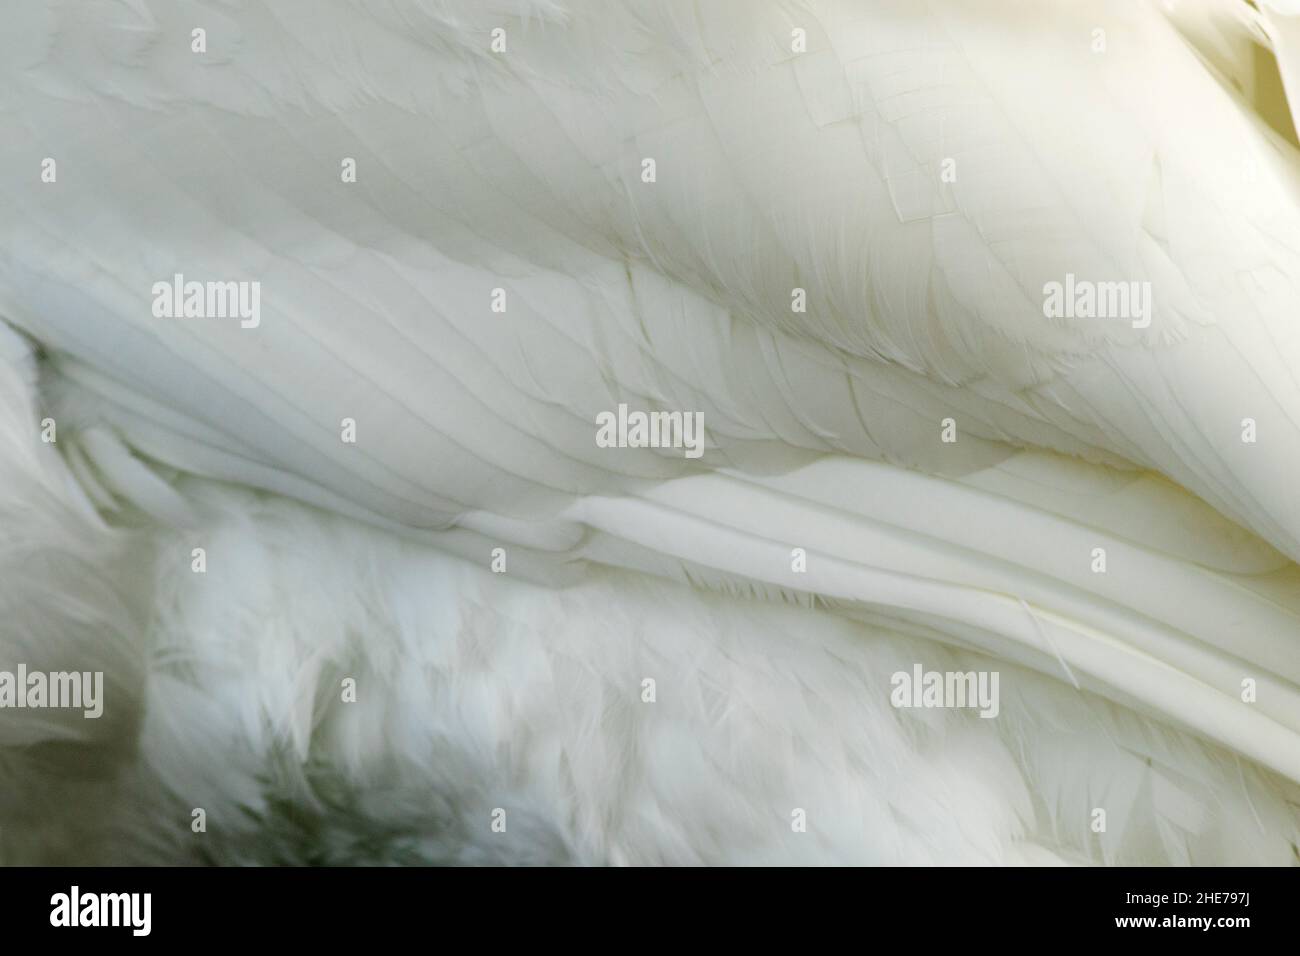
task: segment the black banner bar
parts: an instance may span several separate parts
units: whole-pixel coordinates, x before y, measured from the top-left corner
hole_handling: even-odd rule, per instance
[[[552,934],[573,938],[614,929],[614,939],[684,939],[717,934],[766,938],[781,929],[818,934],[852,932],[857,939],[923,926],[926,943],[967,939],[977,926],[982,940],[1038,942],[1131,937],[1140,944],[1185,941],[1193,935],[1227,944],[1255,934],[1287,932],[1294,924],[1295,871],[1284,869],[923,869],[791,871],[726,869],[625,870],[363,869],[70,869],[0,869],[8,941],[76,935],[81,943],[95,937],[123,942],[314,942],[373,941],[390,935],[436,943],[476,930],[495,943],[515,929],[535,943]]]

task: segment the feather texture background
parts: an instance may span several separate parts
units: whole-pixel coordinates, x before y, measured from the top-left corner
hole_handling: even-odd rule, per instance
[[[116,680],[117,722],[6,721],[17,827],[0,822],[0,847],[23,860],[94,851],[107,860],[389,855],[446,862],[1292,862],[1300,759],[1300,517],[1292,477],[1300,470],[1297,151],[1247,83],[1242,42],[1209,55],[1197,22],[1132,2],[497,3],[17,4],[0,56],[0,314],[9,324],[5,545],[13,656],[91,653]],[[262,284],[261,324],[159,319],[148,310],[151,284],[180,272],[191,278],[255,277]],[[918,661],[938,670],[1001,669],[1001,716],[891,708],[888,676]],[[617,406],[703,412],[707,453],[597,447],[592,421]],[[1151,323],[1043,317],[1043,285],[1066,277],[1151,283]],[[100,813],[37,825],[22,814],[40,797],[93,794]],[[1275,45],[1283,83],[1290,73],[1281,7],[1242,25]],[[285,837],[285,805],[316,814],[304,843]],[[506,840],[485,826],[494,806],[518,812]],[[58,157],[57,187],[33,179],[44,155]],[[41,446],[34,421],[58,420],[58,446]],[[191,808],[208,808],[212,833],[189,833]],[[361,686],[357,704],[336,704],[342,676]],[[816,820],[807,835],[790,830],[792,807]],[[662,689],[652,708],[637,696],[647,675]],[[494,547],[509,553],[508,575],[487,570]],[[1106,835],[1088,830],[1096,806],[1111,814]],[[195,576],[188,555],[201,545],[212,563]],[[357,183],[339,181],[341,158],[357,160]],[[207,29],[208,53],[191,53],[193,27]],[[1243,22],[1229,0],[1209,13]],[[57,786],[32,763],[63,767]],[[1247,416],[1262,438],[1239,440]]]

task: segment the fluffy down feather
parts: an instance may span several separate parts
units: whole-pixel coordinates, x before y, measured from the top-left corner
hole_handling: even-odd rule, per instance
[[[0,428],[17,453],[0,458],[0,569],[7,595],[25,598],[0,617],[0,659],[49,668],[68,660],[106,670],[113,720],[7,722],[0,752],[0,851],[5,862],[474,863],[684,863],[821,862],[888,863],[1288,863],[1298,839],[1294,786],[1232,753],[1019,665],[962,652],[881,625],[850,622],[822,607],[757,602],[612,570],[560,591],[535,586],[309,506],[203,479],[177,482],[198,520],[185,531],[124,509],[112,529],[93,519],[58,457],[32,438],[31,363],[15,339],[0,370]],[[1002,712],[994,721],[969,711],[897,710],[888,705],[890,674],[917,662],[931,669],[1000,669]],[[207,574],[190,573],[190,550],[197,540],[208,549]],[[1090,808],[1103,804],[1111,814],[1105,835],[1089,830]],[[207,811],[207,833],[190,833],[192,809]],[[491,812],[506,809],[507,833],[490,831]],[[796,807],[809,814],[806,835],[790,829]],[[341,702],[345,677],[357,680],[357,702]],[[645,678],[656,680],[656,702],[640,700]]]

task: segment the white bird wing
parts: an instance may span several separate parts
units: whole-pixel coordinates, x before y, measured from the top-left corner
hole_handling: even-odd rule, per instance
[[[1300,471],[1300,337],[1293,316],[1300,273],[1295,151],[1209,74],[1155,7],[1135,3],[841,2],[798,8],[740,2],[415,4],[398,12],[291,2],[205,9],[208,53],[190,53],[191,19],[165,4],[140,1],[86,13],[21,6],[4,38],[0,158],[0,313],[49,348],[67,414],[105,426],[85,453],[113,488],[174,516],[178,505],[145,485],[106,435],[163,465],[276,490],[432,540],[482,561],[499,544],[535,576],[559,575],[594,560],[766,593],[815,595],[853,614],[887,614],[936,635],[1020,658],[1177,719],[1300,780],[1296,565],[1300,512],[1291,477]],[[671,450],[597,448],[594,417],[617,407],[703,411],[709,449],[698,463]],[[152,316],[151,287],[173,275],[261,282],[261,325]],[[1044,318],[1044,287],[1067,279],[1150,282],[1153,320]],[[1211,515],[1189,496],[1150,477],[1121,478],[1103,465],[1160,471],[1274,546]],[[57,187],[36,179],[40,156],[58,159]],[[1245,678],[1268,688],[1254,708],[1239,700]],[[1097,547],[1113,562],[1105,576],[1089,568]],[[340,181],[340,162],[356,159],[357,183]],[[342,420],[356,421],[357,443],[339,441]],[[809,553],[808,571],[791,571],[794,547]],[[1243,419],[1253,420],[1259,441],[1242,442]],[[791,309],[794,289],[806,290],[807,312]],[[949,417],[960,438],[939,440]]]

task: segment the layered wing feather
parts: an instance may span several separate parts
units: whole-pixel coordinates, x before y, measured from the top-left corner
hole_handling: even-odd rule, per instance
[[[1156,7],[1124,2],[1012,4],[988,2],[412,4],[391,8],[254,3],[188,12],[145,1],[104,9],[22,7],[5,39],[0,158],[0,313],[50,350],[50,400],[95,436],[77,451],[111,490],[179,521],[181,505],[138,474],[126,448],[162,465],[291,494],[479,558],[504,544],[535,577],[571,580],[590,562],[636,567],[717,587],[829,601],[849,615],[883,615],[945,640],[995,651],[1156,710],[1300,780],[1300,692],[1295,662],[1300,511],[1291,477],[1300,471],[1300,337],[1293,316],[1300,276],[1295,150],[1200,61]],[[594,416],[618,406],[703,411],[709,449],[698,463],[671,451],[597,448]],[[150,287],[174,274],[261,282],[262,324],[153,318]],[[1152,321],[1045,318],[1044,286],[1067,279],[1151,283]],[[57,188],[35,179],[43,155],[59,160]],[[1226,522],[1150,472],[1162,473],[1232,520]],[[1254,708],[1239,699],[1247,677],[1267,688]],[[192,27],[208,29],[208,54],[189,52]],[[811,555],[806,576],[790,571],[793,547]],[[342,158],[358,160],[358,183],[340,182]],[[357,444],[339,441],[341,419],[357,421]],[[1094,548],[1112,556],[1106,576],[1091,571]],[[490,31],[506,28],[507,52],[492,52]],[[807,312],[791,309],[793,289],[806,290]],[[491,311],[493,289],[506,291],[506,312]],[[939,440],[949,417],[960,439]],[[1260,439],[1242,442],[1247,417]]]

